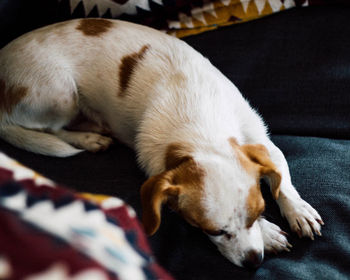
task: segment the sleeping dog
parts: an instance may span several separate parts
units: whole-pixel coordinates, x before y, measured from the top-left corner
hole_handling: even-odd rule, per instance
[[[150,178],[141,186],[141,198],[143,210],[142,220],[146,233],[152,235],[157,231],[161,221],[161,206],[166,203],[192,225],[203,230],[216,245],[222,254],[238,266],[255,267],[261,264],[265,251],[289,251],[290,246],[284,232],[276,225],[269,222],[261,216],[265,206],[259,183],[261,178],[266,179],[282,214],[296,233],[314,239],[314,233],[321,236],[320,229],[323,222],[317,211],[301,198],[292,184],[287,163],[282,153],[270,140],[263,121],[230,81],[204,57],[182,41],[150,28],[116,20],[94,19],[78,19],[48,26],[23,35],[0,50],[0,137],[18,147],[41,154],[62,157],[72,156],[85,150],[96,152],[107,148],[113,140],[105,134],[116,138],[135,149],[139,163]]]

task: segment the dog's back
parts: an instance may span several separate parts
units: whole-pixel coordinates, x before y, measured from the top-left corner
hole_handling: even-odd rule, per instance
[[[67,156],[80,151],[42,132],[22,130],[24,129],[49,130],[57,131],[71,122],[80,111],[100,125],[107,124],[115,137],[133,147],[138,143],[138,150],[147,149],[143,143],[148,143],[149,150],[153,149],[152,137],[148,133],[157,133],[157,142],[168,143],[169,132],[176,123],[196,120],[210,125],[213,132],[226,122],[221,122],[210,112],[215,112],[215,105],[221,107],[221,116],[226,114],[225,119],[237,111],[229,109],[235,107],[250,110],[237,90],[209,61],[185,43],[155,30],[126,22],[100,19],[85,19],[60,23],[39,29],[24,35],[4,47],[0,52],[0,81],[2,101],[1,109],[1,136],[16,145],[36,152],[59,156]],[[56,144],[37,148],[39,143],[52,142]],[[140,135],[136,140],[136,132],[146,132]],[[60,151],[52,147],[60,145]],[[234,117],[230,125],[234,127]],[[222,106],[227,108],[222,113]],[[231,131],[226,131],[228,137]],[[141,124],[147,129],[142,129]]]
[[[60,156],[69,156],[80,151],[53,136],[36,130],[51,130],[56,131],[69,124],[80,111],[99,124],[107,123],[114,135],[127,144],[133,145],[136,127],[145,108],[148,99],[152,98],[153,89],[156,84],[171,72],[169,60],[177,61],[171,50],[184,43],[151,29],[125,22],[100,19],[85,19],[60,23],[39,29],[22,36],[5,46],[0,52],[0,109],[1,137],[18,146],[39,153]],[[139,70],[147,57],[150,61],[145,71]],[[162,73],[162,79],[158,76]]]

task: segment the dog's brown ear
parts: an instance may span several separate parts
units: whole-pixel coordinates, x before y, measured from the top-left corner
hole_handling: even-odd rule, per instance
[[[160,174],[150,178],[142,185],[141,190],[142,213],[142,222],[147,235],[153,235],[158,229],[160,225],[161,219],[161,208],[163,203],[167,202],[169,198],[174,198],[178,197],[180,190],[179,186],[175,186],[170,183],[170,172],[164,172]]]
[[[279,195],[281,179],[281,175],[271,160],[268,151],[264,145],[257,144],[253,145],[248,144],[241,147],[248,157],[254,162],[260,165],[260,176],[267,180],[270,186],[271,192],[274,199],[278,199]]]

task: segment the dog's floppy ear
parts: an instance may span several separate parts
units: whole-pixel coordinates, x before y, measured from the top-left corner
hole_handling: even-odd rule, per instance
[[[274,199],[278,199],[279,195],[281,179],[281,175],[271,160],[268,151],[264,145],[256,144],[253,145],[249,144],[241,146],[242,149],[251,160],[256,163],[260,165],[260,174],[263,178],[267,180],[270,186],[271,192]]]
[[[169,198],[177,198],[180,191],[180,187],[171,184],[171,171],[167,171],[157,175],[153,176],[144,183],[141,188],[141,192],[142,212],[143,210],[142,218],[142,222],[145,230],[148,235],[153,235],[158,229],[160,225],[161,219],[161,208],[163,203],[167,202]]]

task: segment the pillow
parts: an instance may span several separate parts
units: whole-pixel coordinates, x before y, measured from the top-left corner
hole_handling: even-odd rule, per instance
[[[61,20],[67,19],[67,15],[74,18],[79,17],[96,17],[115,18],[122,19],[150,26],[167,32],[175,36],[180,37],[196,34],[223,26],[239,23],[251,20],[274,13],[298,6],[307,6],[317,4],[330,3],[326,0],[224,0],[205,0],[185,1],[179,0],[171,1],[149,0],[151,1],[137,0],[59,0],[59,13],[61,16]],[[346,2],[346,0],[338,0],[337,2]]]
[[[95,279],[171,279],[173,278],[156,263],[134,210],[120,199],[113,197],[83,193],[78,193],[60,186],[50,180],[23,166],[0,152],[0,279]]]

